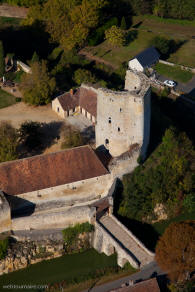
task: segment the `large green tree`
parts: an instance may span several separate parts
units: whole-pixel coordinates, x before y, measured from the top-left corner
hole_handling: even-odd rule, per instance
[[[66,50],[70,50],[75,47],[79,47],[83,45],[87,38],[91,30],[96,27],[99,23],[101,14],[101,9],[107,4],[107,0],[100,0],[96,1],[92,0],[49,0],[42,6],[39,5],[30,9],[27,20],[25,20],[25,24],[32,24],[38,20],[42,22],[51,36],[52,41],[60,43],[62,47]]]
[[[25,102],[30,104],[37,105],[42,105],[47,104],[52,101],[51,100],[56,86],[55,78],[50,76],[49,72],[48,71],[46,61],[41,60],[43,61],[39,62],[34,62],[31,67],[32,69],[32,74],[26,74],[22,76],[22,81],[20,87],[23,93],[24,99]]]
[[[114,25],[115,26],[113,26],[107,30],[105,32],[105,38],[112,46],[117,47],[117,46],[119,47],[124,45],[126,40],[124,31],[120,28]]]

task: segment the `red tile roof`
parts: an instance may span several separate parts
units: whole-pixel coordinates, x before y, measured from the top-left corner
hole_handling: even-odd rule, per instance
[[[93,90],[87,89],[81,87],[79,91],[79,105],[92,115],[95,117],[97,116],[97,95]]]
[[[62,107],[65,111],[72,109],[79,105],[79,96],[75,94],[76,95],[72,95],[68,92],[69,93],[66,93],[58,97],[57,97]]]
[[[6,193],[12,195],[16,195],[57,186],[91,178],[108,174],[108,172],[98,158],[93,150],[88,145],[79,147],[45,155],[41,155],[14,161],[0,163],[0,189]]]
[[[119,292],[160,292],[160,289],[157,281],[156,278],[151,278],[153,279],[146,280],[133,285],[134,286],[130,286],[122,288],[120,288],[112,291]]]
[[[61,105],[65,112],[66,111],[72,109],[79,105],[92,115],[95,117],[97,116],[97,95],[92,89],[88,89],[81,87],[74,93],[76,94],[72,95],[70,93],[66,93],[56,98],[59,100],[59,101]]]

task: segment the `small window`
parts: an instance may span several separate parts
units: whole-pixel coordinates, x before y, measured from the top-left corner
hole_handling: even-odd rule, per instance
[[[109,124],[111,124],[111,118],[110,116],[108,120]]]
[[[120,112],[122,112],[122,108],[120,108]]]
[[[120,127],[118,127],[118,132],[120,132]]]
[[[57,107],[57,112],[59,112],[59,107]]]
[[[109,140],[107,139],[105,139],[105,143],[106,145],[109,144]]]

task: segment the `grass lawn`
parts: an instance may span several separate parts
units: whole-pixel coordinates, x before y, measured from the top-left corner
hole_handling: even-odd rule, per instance
[[[181,20],[177,20],[163,19],[158,17],[147,15],[142,16],[134,16],[132,20],[132,25],[131,29],[134,30],[133,25],[135,28],[137,33],[137,37],[126,46],[119,48],[112,48],[106,41],[101,44],[94,47],[87,47],[87,50],[94,55],[112,63],[116,66],[119,67],[123,62],[127,62],[137,54],[149,46],[149,41],[156,36],[160,35],[175,40],[184,42],[182,46],[174,53],[170,55],[168,61],[178,64],[185,65],[191,67],[195,67],[195,39],[191,39],[195,34],[194,30],[195,22]]]
[[[113,64],[118,67],[124,62],[127,62],[137,54],[148,47],[148,44],[151,39],[156,36],[156,34],[144,32],[145,31],[137,31],[137,37],[131,42],[126,46],[118,48],[113,48],[109,45],[107,41],[106,41],[99,45],[95,47],[87,47],[87,50],[94,55],[98,57],[100,57],[107,61],[111,62]]]
[[[50,260],[35,264],[30,266],[25,269],[14,272],[6,275],[0,276],[0,291],[2,291],[3,285],[7,285],[11,284],[16,285],[20,285],[24,284],[28,285],[32,284],[37,285],[47,285],[53,283],[60,282],[64,280],[67,281],[80,282],[87,279],[91,278],[97,270],[101,270],[107,268],[113,268],[117,266],[117,258],[116,254],[109,256],[109,257],[104,254],[100,254],[93,249],[87,251],[82,253],[62,256],[62,257]],[[6,291],[15,291],[10,289],[6,289]],[[41,290],[36,289],[32,291],[41,291]],[[135,271],[133,267],[131,271]],[[29,288],[28,291],[31,291]]]
[[[168,78],[176,81],[185,83],[189,81],[193,77],[193,73],[188,71],[183,70],[178,66],[170,66],[165,64],[159,63],[157,64],[156,64],[155,68],[158,73]]]
[[[7,107],[11,105],[16,103],[15,96],[12,95],[6,92],[1,89],[0,90],[0,109],[6,107]]]

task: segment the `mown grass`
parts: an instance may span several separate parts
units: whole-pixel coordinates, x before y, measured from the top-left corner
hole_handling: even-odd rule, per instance
[[[189,71],[183,70],[178,66],[170,66],[165,64],[159,63],[157,65],[156,63],[155,69],[158,73],[168,78],[176,81],[185,83],[189,81],[193,77],[193,73]]]
[[[195,20],[191,21],[190,20],[178,19],[167,18],[159,17],[154,15],[146,14],[147,15],[142,15],[142,18],[145,19],[149,19],[154,20],[161,23],[170,24],[176,24],[190,26],[195,26]]]
[[[35,264],[30,266],[25,269],[21,270],[5,275],[0,276],[0,291],[2,291],[3,285],[46,285],[58,282],[64,281],[68,282],[77,283],[90,279],[95,272],[99,270],[113,268],[117,267],[117,258],[116,254],[109,256],[109,257],[104,254],[100,254],[93,249],[91,249],[85,252],[76,254],[62,256],[62,257],[50,260]],[[6,289],[6,291],[15,291],[10,289]],[[33,291],[42,291],[38,289]],[[135,271],[133,267],[131,271]],[[28,291],[31,291],[29,288]]]
[[[6,92],[1,89],[0,90],[0,109],[6,107],[7,107],[16,103],[15,96],[12,95]]]

